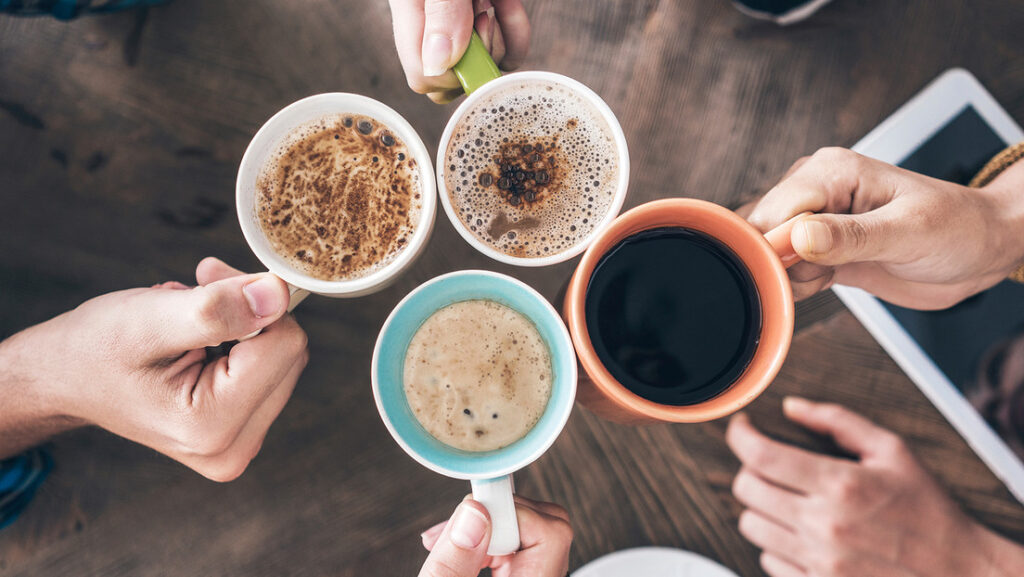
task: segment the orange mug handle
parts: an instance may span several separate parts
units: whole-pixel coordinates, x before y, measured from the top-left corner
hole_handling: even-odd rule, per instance
[[[803,212],[791,218],[763,235],[776,252],[783,264],[787,269],[801,260],[793,247],[791,237],[792,230],[796,223],[801,219],[812,214],[812,212]]]

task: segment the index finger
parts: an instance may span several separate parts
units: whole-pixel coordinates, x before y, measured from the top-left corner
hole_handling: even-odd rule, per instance
[[[229,353],[226,362],[225,374],[215,381],[213,394],[221,406],[241,407],[250,412],[255,410],[284,378],[295,363],[304,353],[307,343],[306,334],[291,315],[286,315],[279,320],[268,326],[258,335],[235,345]]]
[[[833,478],[837,470],[850,465],[834,458],[809,452],[790,445],[772,440],[755,429],[746,415],[741,413],[734,416],[730,421],[726,434],[727,444],[740,461],[754,473],[776,484],[804,494],[816,493],[822,490],[828,478]]]
[[[823,148],[807,159],[799,161],[779,183],[765,194],[748,217],[750,223],[764,233],[802,212],[821,212],[851,214],[867,212],[885,204],[893,199],[894,187],[883,176],[892,166],[842,148]]]
[[[529,49],[530,33],[530,25],[528,17],[521,0],[492,0],[496,18],[500,27],[502,36],[505,46],[505,53],[499,64],[503,70],[513,70],[519,67],[525,58]]]

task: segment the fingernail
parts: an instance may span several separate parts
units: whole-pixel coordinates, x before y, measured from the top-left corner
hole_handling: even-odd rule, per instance
[[[463,549],[475,549],[482,542],[488,527],[488,521],[486,517],[472,506],[464,502],[458,506],[450,522],[450,530],[449,537],[453,544]]]
[[[824,254],[829,252],[832,247],[832,236],[829,228],[825,224],[812,220],[808,220],[801,223],[805,242],[806,250],[808,254]]]
[[[254,315],[258,318],[262,318],[277,313],[281,306],[280,299],[280,293],[276,279],[269,277],[265,277],[245,285],[242,290],[245,297]]]
[[[425,540],[429,538],[434,538],[441,533],[447,524],[447,522],[441,522],[421,533],[421,538]]]
[[[810,402],[804,398],[792,396],[788,396],[783,399],[783,409],[786,414],[802,414],[809,410],[812,406]]]
[[[423,70],[424,76],[431,77],[442,76],[447,70],[447,65],[452,53],[452,40],[447,36],[442,34],[434,33],[429,36],[424,43],[422,54]]]

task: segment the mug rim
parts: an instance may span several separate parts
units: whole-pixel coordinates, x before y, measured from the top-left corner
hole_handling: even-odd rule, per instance
[[[456,109],[446,124],[437,151],[436,177],[438,194],[442,206],[453,226],[462,238],[478,251],[493,259],[506,264],[528,267],[538,267],[551,265],[567,261],[581,254],[594,242],[601,231],[611,224],[620,212],[628,192],[630,162],[627,143],[624,133],[616,116],[605,101],[594,91],[583,83],[562,74],[544,71],[521,71],[507,74],[488,82],[470,94]],[[445,167],[444,158],[456,125],[475,104],[489,94],[507,85],[524,80],[542,80],[566,86],[575,93],[585,98],[607,123],[615,142],[619,169],[615,193],[607,212],[591,233],[567,250],[543,257],[519,257],[507,254],[482,242],[461,222],[452,205],[445,180]]]
[[[268,119],[251,139],[241,160],[236,181],[236,210],[242,232],[251,250],[269,271],[295,287],[327,297],[352,297],[361,296],[381,289],[399,276],[421,253],[432,232],[436,211],[436,183],[431,156],[416,130],[401,114],[382,102],[359,94],[335,92],[307,96],[284,107]],[[367,275],[353,279],[334,281],[319,279],[294,268],[279,254],[257,241],[267,239],[257,218],[249,216],[249,200],[255,201],[256,191],[249,192],[245,187],[248,176],[253,174],[257,179],[264,166],[252,166],[266,143],[270,150],[276,150],[295,130],[319,117],[347,113],[370,116],[398,135],[416,160],[420,183],[421,211],[410,240],[390,263]],[[299,123],[286,122],[287,116],[301,110],[319,107],[333,109]]]
[[[382,326],[374,347],[371,363],[371,382],[376,408],[390,435],[409,456],[426,468],[449,477],[468,480],[497,478],[524,468],[544,454],[559,437],[574,408],[578,376],[578,370],[572,338],[560,314],[546,298],[526,283],[508,275],[486,270],[469,269],[450,272],[427,280],[410,292],[394,307]],[[380,365],[381,350],[389,329],[408,304],[418,295],[436,284],[460,277],[488,277],[513,286],[541,305],[555,331],[558,343],[549,343],[553,372],[558,358],[566,355],[570,358],[565,364],[566,374],[553,377],[552,395],[545,409],[545,414],[524,437],[511,444],[496,450],[480,453],[480,459],[510,452],[535,429],[542,424],[549,409],[555,401],[556,382],[565,382],[558,391],[565,401],[556,406],[548,422],[553,424],[550,435],[545,437],[520,458],[511,462],[502,462],[500,466],[490,470],[472,473],[461,472],[437,463],[414,449],[398,430],[384,404],[381,392]],[[434,309],[424,320],[434,313],[448,304]],[[527,315],[531,323],[536,325],[537,321]],[[523,312],[506,304],[524,316]],[[469,452],[451,448],[455,452]],[[425,435],[432,438],[428,432],[424,431]]]
[[[564,306],[567,324],[583,370],[597,389],[620,407],[641,418],[672,422],[705,422],[736,412],[751,402],[767,388],[781,369],[792,341],[795,309],[790,281],[781,260],[763,235],[743,219],[730,210],[708,201],[685,198],[669,198],[644,203],[619,216],[588,249],[573,273],[566,291]],[[750,273],[754,281],[761,307],[762,322],[757,347],[745,370],[724,390],[710,399],[690,405],[670,405],[657,403],[634,393],[616,379],[600,360],[590,339],[585,316],[586,292],[597,263],[619,242],[642,231],[674,226],[694,229],[714,237],[732,250]],[[672,211],[686,211],[696,214],[707,215],[752,241],[743,255],[730,243],[711,232],[691,226],[663,222]],[[754,257],[767,264],[767,270],[749,265],[751,247],[759,253]],[[777,303],[765,306],[766,293],[772,295]],[[773,343],[766,343],[765,334],[770,331]]]

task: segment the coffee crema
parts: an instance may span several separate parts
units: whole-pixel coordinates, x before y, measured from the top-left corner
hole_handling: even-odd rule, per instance
[[[518,312],[504,305],[489,300],[469,300],[448,305],[432,314],[419,328],[409,344],[404,361],[404,389],[407,401],[415,417],[428,433],[443,443],[464,451],[483,452],[505,447],[525,436],[538,422],[551,398],[552,370],[549,349],[534,324]]]
[[[484,244],[512,257],[540,258],[566,251],[587,238],[604,219],[614,202],[619,179],[618,152],[612,130],[600,112],[570,88],[550,81],[526,80],[489,94],[468,111],[455,127],[445,152],[444,175],[448,197],[462,225]]]
[[[322,280],[338,281],[362,278],[382,268],[395,259],[412,237],[422,209],[421,186],[418,166],[404,142],[377,120],[365,116],[338,114],[326,116],[299,127],[286,137],[262,169],[257,182],[256,209],[261,227],[273,250],[299,271]]]

